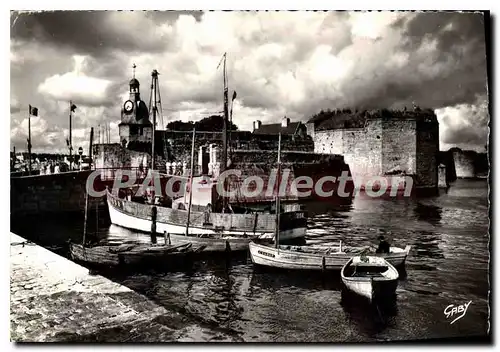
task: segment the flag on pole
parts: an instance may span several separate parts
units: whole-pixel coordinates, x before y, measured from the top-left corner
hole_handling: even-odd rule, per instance
[[[74,112],[76,110],[77,106],[75,104],[71,104],[71,112]]]
[[[33,116],[38,116],[38,108],[34,107],[33,108],[30,104],[29,106],[29,114]]]
[[[233,91],[232,101],[234,101],[236,99],[237,95],[236,91]]]

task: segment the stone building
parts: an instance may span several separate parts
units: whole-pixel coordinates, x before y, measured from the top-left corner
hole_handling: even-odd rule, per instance
[[[439,150],[439,124],[433,110],[422,110],[417,107],[410,111],[381,110],[365,111],[338,110],[320,113],[308,121],[306,125],[308,134],[313,138],[315,153],[327,153],[343,155],[346,162],[350,167],[355,182],[358,187],[363,188],[368,178],[375,176],[390,177],[396,175],[412,176],[413,182],[413,187],[423,189],[436,189],[438,184],[438,167],[437,158]]]

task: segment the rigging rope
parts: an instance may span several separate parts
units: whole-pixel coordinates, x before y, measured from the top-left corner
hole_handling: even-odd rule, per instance
[[[160,89],[159,85],[159,81],[157,79],[158,100],[158,104],[160,107],[159,111],[158,109],[156,110],[160,112],[161,123],[162,125],[162,129],[165,130],[165,129],[162,112],[163,108],[162,109],[161,98]]]

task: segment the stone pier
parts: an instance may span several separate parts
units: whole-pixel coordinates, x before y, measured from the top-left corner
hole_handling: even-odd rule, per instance
[[[89,274],[89,270],[40,246],[34,244],[17,235],[11,233],[10,276],[10,331],[11,341],[18,342],[174,342],[233,341],[231,337],[225,333],[200,326],[179,313],[170,311],[122,285],[113,282],[101,276]]]

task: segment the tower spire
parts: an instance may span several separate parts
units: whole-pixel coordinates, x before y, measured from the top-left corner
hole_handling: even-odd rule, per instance
[[[132,66],[133,70],[133,78],[135,78],[135,73],[136,67],[137,67],[135,63],[134,62]]]

